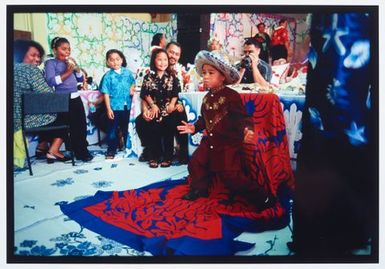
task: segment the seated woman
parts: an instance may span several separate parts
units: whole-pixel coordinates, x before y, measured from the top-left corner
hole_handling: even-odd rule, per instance
[[[176,104],[178,100],[178,93],[180,90],[180,84],[178,79],[168,71],[169,61],[167,52],[163,49],[155,49],[152,54],[150,64],[151,72],[144,77],[142,86],[140,96],[146,103],[147,107],[139,117],[143,117],[142,126],[142,137],[148,150],[149,166],[152,168],[158,168],[158,160],[162,160],[160,167],[170,167],[173,155],[173,149],[174,135],[178,121],[178,116]],[[164,149],[162,151],[162,142]]]
[[[31,40],[16,40],[14,43],[14,85],[13,100],[14,110],[13,114],[14,122],[14,159],[14,164],[19,167],[24,167],[25,154],[21,134],[21,128],[22,110],[21,106],[22,94],[27,92],[46,93],[54,91],[52,87],[49,87],[45,80],[41,71],[37,66],[40,65],[41,61],[44,56],[44,48],[38,43]],[[66,161],[70,159],[62,154],[59,149],[62,143],[64,133],[60,132],[53,132],[48,136],[40,139],[43,141],[52,141],[49,148],[39,148],[39,145],[36,151],[41,151],[46,154],[47,162],[51,163],[52,158],[53,159],[61,161]],[[53,124],[56,119],[56,114],[47,114],[43,115],[27,115],[25,118],[25,123],[28,128],[44,126],[44,125]],[[41,147],[45,144],[41,143]],[[51,157],[56,156],[57,158]]]

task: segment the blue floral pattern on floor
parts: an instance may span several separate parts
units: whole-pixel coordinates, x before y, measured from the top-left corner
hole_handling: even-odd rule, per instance
[[[83,233],[83,228],[78,232],[70,232],[49,240],[54,243],[54,247],[48,247],[44,245],[39,245],[38,240],[25,240],[19,244],[19,246],[15,248],[15,254],[25,256],[102,256],[115,256],[119,255],[140,256],[144,256],[144,252],[140,252],[118,243],[100,236],[96,236],[98,243],[93,243],[87,240],[87,238]]]
[[[51,184],[52,186],[63,187],[67,185],[70,185],[74,183],[74,180],[71,178],[68,178],[64,179],[60,179],[56,181],[57,182]]]
[[[111,181],[100,181],[92,183],[93,186],[98,189],[112,186],[113,182]]]

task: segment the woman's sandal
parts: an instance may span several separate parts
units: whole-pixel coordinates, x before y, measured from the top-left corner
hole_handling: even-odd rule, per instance
[[[158,166],[158,162],[155,160],[150,160],[149,163],[149,167],[152,168],[157,168]]]
[[[50,152],[47,152],[46,156],[46,160],[48,164],[54,163],[56,161],[65,162],[70,160],[72,159],[64,155],[64,157],[61,157]]]
[[[170,167],[171,165],[171,161],[169,160],[165,160],[159,165],[163,168]]]
[[[114,159],[115,155],[116,154],[111,153],[107,153],[105,157],[106,160],[109,160]]]

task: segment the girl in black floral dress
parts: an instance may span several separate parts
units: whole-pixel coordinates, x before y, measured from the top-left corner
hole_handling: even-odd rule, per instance
[[[180,82],[175,76],[170,73],[168,69],[169,61],[167,53],[164,49],[155,49],[152,54],[150,62],[150,66],[151,72],[144,77],[142,86],[140,96],[145,102],[146,106],[143,110],[143,118],[145,119],[144,134],[147,137],[149,153],[149,166],[156,169],[160,160],[160,167],[170,167],[173,155],[173,149],[174,135],[178,121],[176,106],[178,99],[178,93],[180,90]]]

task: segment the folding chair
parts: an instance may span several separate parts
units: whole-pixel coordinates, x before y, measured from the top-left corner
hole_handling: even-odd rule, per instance
[[[69,112],[69,94],[47,93],[24,93],[22,97],[22,133],[24,142],[28,165],[30,175],[33,176],[32,170],[28,148],[26,141],[26,134],[36,134],[56,130],[65,130],[68,138],[68,143],[69,147],[65,146],[70,150],[71,155],[72,165],[75,165],[73,152],[71,144],[70,128],[68,124],[54,125],[50,125],[42,126],[34,128],[26,128],[25,123],[25,116],[28,115],[43,114],[47,114],[65,112]]]

